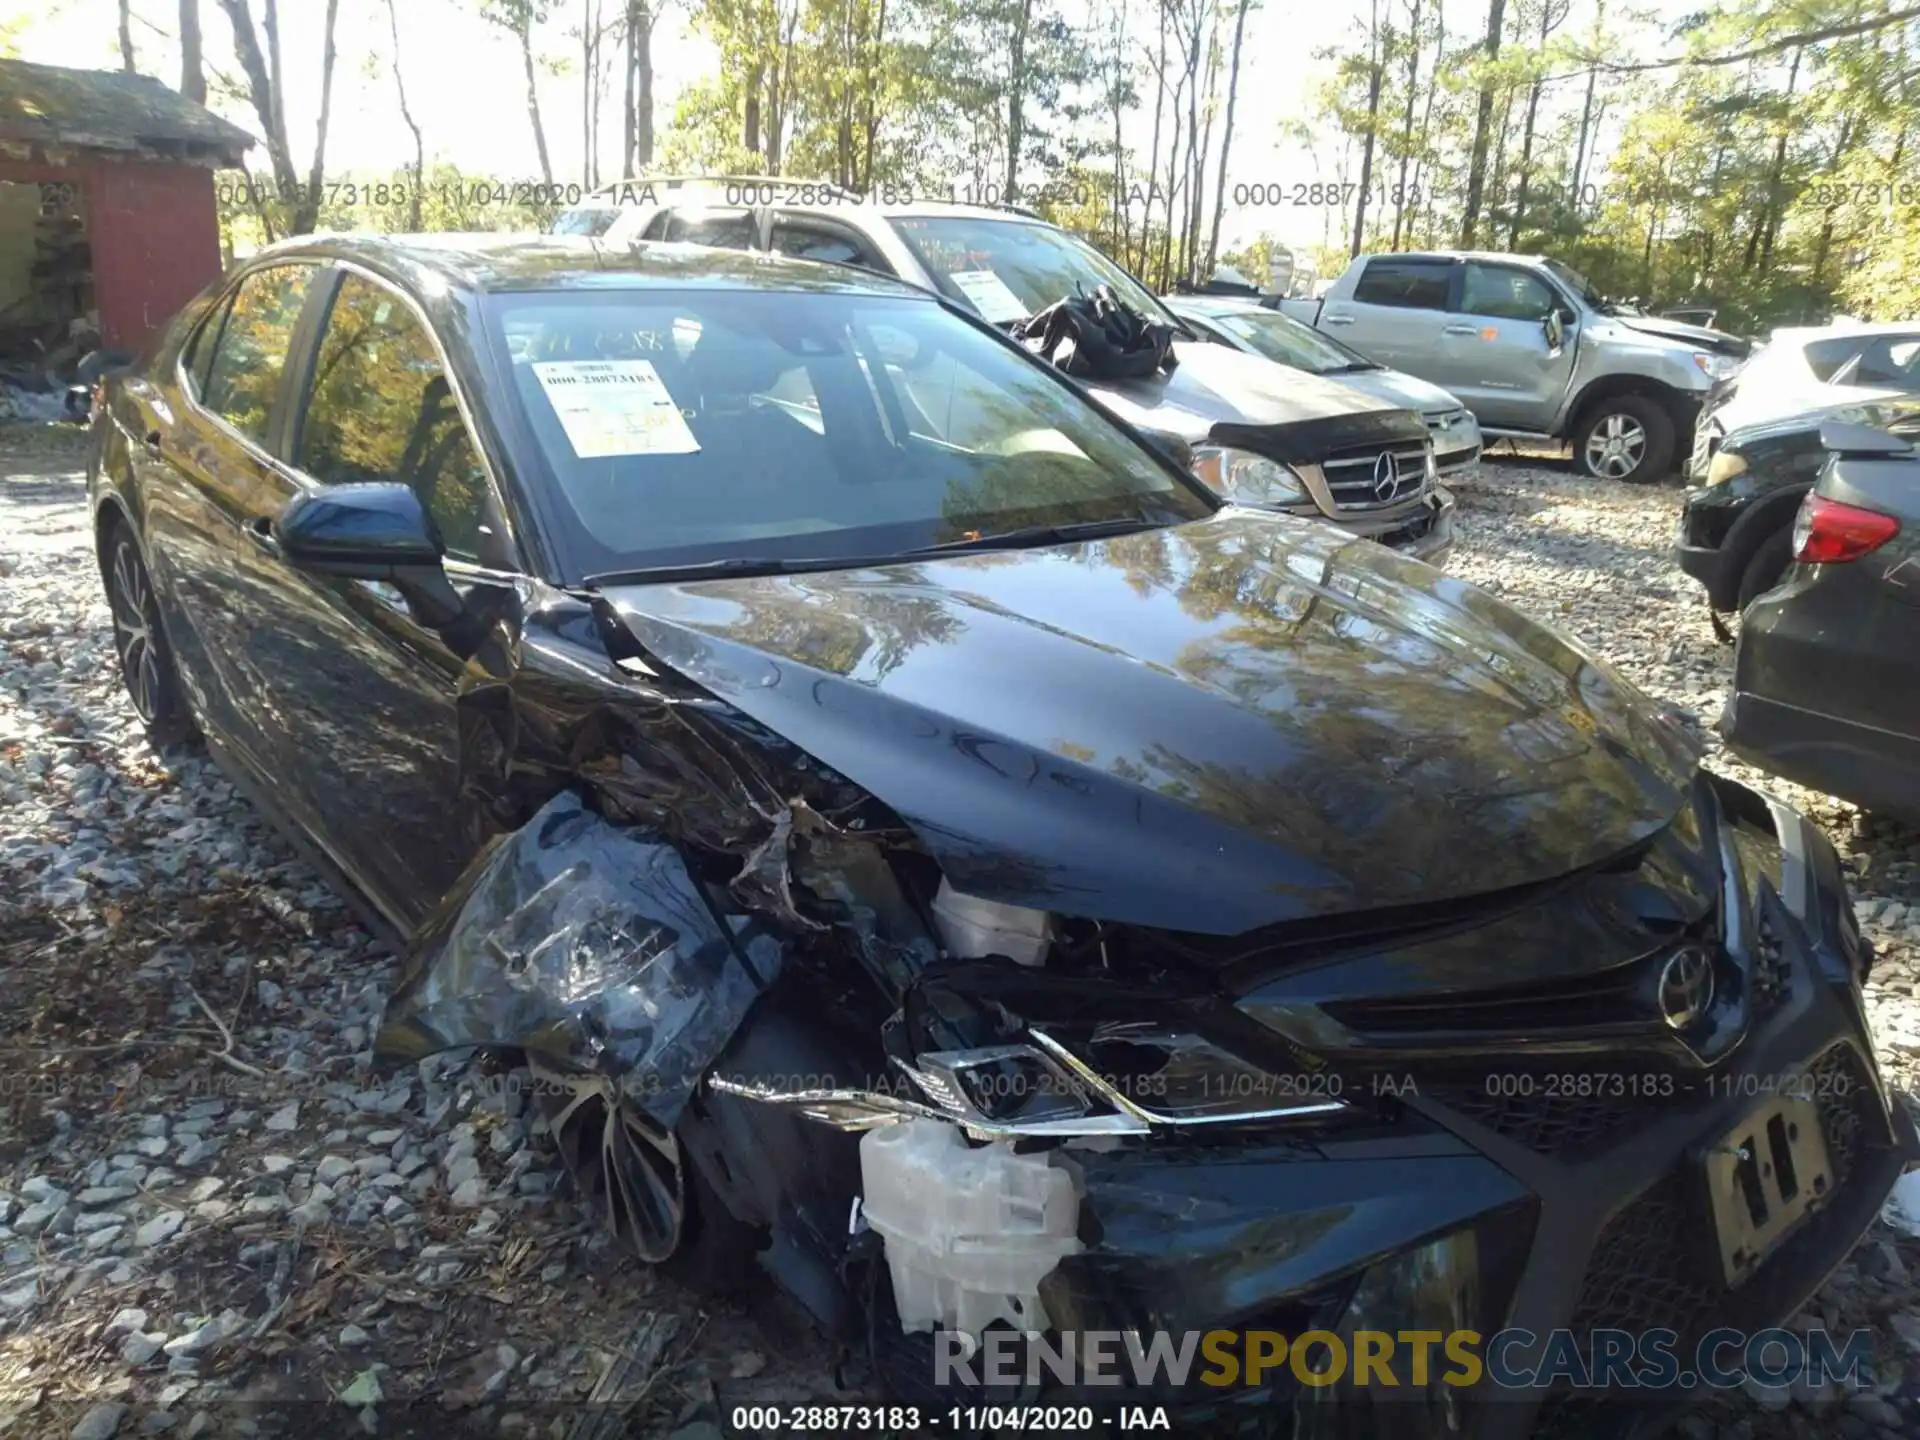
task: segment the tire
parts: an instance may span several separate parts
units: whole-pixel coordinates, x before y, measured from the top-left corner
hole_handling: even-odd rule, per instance
[[[627,1099],[617,1095],[603,1077],[558,1069],[527,1052],[538,1107],[545,1116],[564,1167],[582,1204],[596,1210],[616,1242],[672,1280],[710,1294],[738,1294],[749,1287],[758,1268],[754,1258],[765,1244],[761,1231],[734,1218],[708,1183],[677,1133],[664,1131]],[[697,1123],[695,1107],[690,1105],[681,1126]]]
[[[184,742],[197,734],[197,727],[184,694],[154,596],[152,582],[131,529],[123,520],[112,523],[101,547],[101,567],[113,622],[115,647],[126,691],[154,749],[164,749]]]
[[[1571,438],[1576,466],[1588,477],[1646,484],[1663,478],[1672,471],[1677,433],[1671,416],[1657,401],[1642,395],[1627,394],[1597,402],[1585,416]]]
[[[1792,537],[1790,528],[1782,527],[1767,536],[1754,552],[1743,569],[1737,594],[1737,608],[1742,612],[1758,597],[1779,584],[1792,560]]]

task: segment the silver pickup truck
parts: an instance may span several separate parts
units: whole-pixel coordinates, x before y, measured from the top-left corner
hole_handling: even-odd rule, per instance
[[[1319,300],[1282,300],[1279,307],[1378,362],[1441,386],[1459,398],[1475,415],[1485,436],[1571,443],[1576,463],[1593,476],[1638,481],[1662,479],[1690,449],[1693,427],[1707,390],[1740,367],[1750,343],[1731,334],[1657,318],[1606,302],[1582,275],[1555,259],[1474,251],[1358,256]]]

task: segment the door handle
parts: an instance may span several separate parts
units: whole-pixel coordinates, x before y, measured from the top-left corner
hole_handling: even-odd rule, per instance
[[[149,455],[157,458],[161,454],[162,446],[162,435],[158,429],[153,429],[146,434],[143,440],[143,446]]]
[[[268,517],[258,517],[247,522],[243,527],[245,533],[256,549],[269,556],[278,559],[281,554],[281,548],[277,539],[273,532],[273,521]]]
[[[1450,335],[1457,335],[1470,336],[1478,333],[1478,327],[1464,324],[1446,325],[1444,333]]]
[[[1323,317],[1325,323],[1331,325],[1345,325],[1353,323],[1354,317],[1346,314],[1331,314]]]

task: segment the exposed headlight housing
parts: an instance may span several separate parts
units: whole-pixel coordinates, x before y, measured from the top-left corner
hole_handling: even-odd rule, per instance
[[[1711,379],[1717,381],[1730,378],[1741,368],[1742,360],[1733,356],[1708,352],[1693,352],[1692,359],[1696,366]]]
[[[1749,468],[1743,456],[1724,447],[1714,454],[1708,466],[1704,483],[1709,486],[1723,484],[1746,472]]]
[[[1254,453],[1230,447],[1204,445],[1195,447],[1193,471],[1215,492],[1236,503],[1258,506],[1280,506],[1304,502],[1310,499],[1300,478],[1284,464]]]

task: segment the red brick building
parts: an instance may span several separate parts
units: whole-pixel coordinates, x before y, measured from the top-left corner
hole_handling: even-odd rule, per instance
[[[214,183],[214,169],[238,166],[253,137],[150,77],[0,60],[0,356],[29,360],[94,315],[103,346],[140,352],[182,304],[218,275],[222,268]]]

